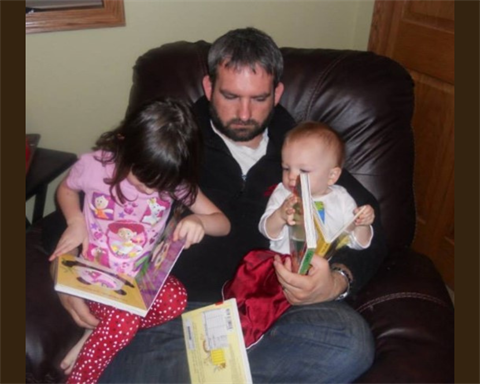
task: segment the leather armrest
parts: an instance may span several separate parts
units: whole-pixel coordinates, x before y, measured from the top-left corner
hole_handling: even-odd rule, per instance
[[[53,281],[50,275],[50,264],[48,260],[49,254],[42,244],[42,233],[43,225],[54,218],[50,217],[46,220],[41,220],[31,227],[26,234],[26,369],[26,382],[63,382],[65,378],[62,371],[59,367],[61,361],[65,355],[82,335],[83,331],[73,320],[61,304],[53,287]]]
[[[351,299],[351,305],[361,313],[370,325],[375,339],[376,347],[375,360],[371,368],[355,381],[359,383],[437,383],[454,381],[454,312],[453,305],[440,276],[429,258],[406,249],[387,258],[374,277],[357,296]]]

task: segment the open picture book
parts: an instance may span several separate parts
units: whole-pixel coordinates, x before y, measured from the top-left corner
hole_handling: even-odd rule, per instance
[[[178,221],[177,216],[172,216],[167,223],[163,232],[157,240],[149,255],[143,259],[138,272],[134,278],[124,274],[117,273],[113,270],[98,263],[90,261],[68,254],[62,255],[56,259],[55,274],[55,290],[115,307],[144,317],[160,291],[184,247],[184,240],[173,241],[173,233]]]
[[[252,379],[239,316],[236,300],[232,298],[221,302],[193,310],[182,314],[182,319],[191,383],[245,384],[252,383]]]
[[[336,250],[344,246],[348,243],[350,234],[347,230],[363,210],[361,210],[349,220],[334,234],[328,238],[325,228],[324,222],[319,213],[317,205],[313,200],[311,195],[309,177],[307,173],[301,173],[297,181],[294,192],[297,198],[297,202],[294,206],[295,211],[294,215],[295,225],[289,227],[289,232],[290,250],[292,258],[292,266],[294,271],[300,274],[307,274],[311,260],[314,254],[329,259]]]

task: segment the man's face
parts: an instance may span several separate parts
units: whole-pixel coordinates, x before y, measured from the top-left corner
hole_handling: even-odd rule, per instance
[[[274,90],[273,83],[273,76],[268,74],[261,66],[256,66],[255,72],[248,66],[239,69],[227,68],[223,65],[219,67],[217,76],[214,86],[207,75],[203,80],[203,84],[206,96],[210,103],[211,118],[216,128],[226,136],[235,141],[247,143],[261,134],[267,127],[273,115],[274,107],[278,102],[283,92],[283,84],[279,83]]]

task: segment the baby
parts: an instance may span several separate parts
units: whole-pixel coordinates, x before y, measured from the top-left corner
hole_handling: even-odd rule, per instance
[[[362,211],[347,230],[350,234],[346,246],[355,249],[364,249],[369,247],[373,236],[372,224],[375,216],[373,208],[369,205],[358,207],[345,188],[335,184],[340,177],[344,160],[344,145],[338,134],[325,124],[317,122],[304,122],[287,133],[282,150],[282,182],[278,184],[270,197],[264,214],[259,221],[259,231],[270,240],[270,251],[252,251],[244,259],[233,279],[225,284],[223,292],[225,300],[234,296],[237,300],[242,326],[247,347],[255,343],[281,315],[290,305],[283,292],[273,267],[274,256],[279,253],[284,255],[284,260],[290,253],[290,248],[288,227],[294,224],[294,205],[297,201],[293,192],[300,173],[309,173],[311,194],[327,232],[325,237],[330,237],[336,233],[362,209]],[[346,271],[332,267],[331,272],[333,283],[332,292],[336,292],[335,285],[339,279],[347,279],[347,288],[342,294],[336,294],[329,300],[339,300],[347,297],[350,278]]]

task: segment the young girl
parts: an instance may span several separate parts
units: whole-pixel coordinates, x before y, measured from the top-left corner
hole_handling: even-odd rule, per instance
[[[138,261],[150,253],[157,237],[163,230],[174,201],[194,212],[181,220],[174,231],[174,239],[185,238],[185,248],[201,241],[205,234],[216,236],[228,235],[230,228],[229,220],[197,187],[199,155],[201,146],[201,136],[189,107],[183,102],[169,98],[162,98],[144,105],[135,112],[128,115],[119,127],[102,135],[94,148],[95,152],[82,155],[61,184],[57,193],[58,201],[68,225],[50,259],[51,260],[82,245],[81,257],[90,260],[95,260],[106,266],[134,277],[138,270]],[[95,383],[110,361],[134,336],[139,328],[146,328],[158,325],[180,315],[186,306],[186,292],[182,284],[170,275],[145,318],[94,302],[88,302],[90,310],[101,321],[93,332],[87,329],[84,336],[63,360],[61,366],[69,376],[68,383]],[[80,190],[85,193],[82,213],[79,195]]]

